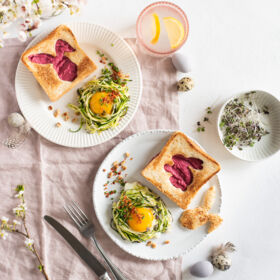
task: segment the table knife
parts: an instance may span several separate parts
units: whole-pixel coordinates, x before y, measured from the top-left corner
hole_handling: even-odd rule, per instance
[[[99,278],[99,280],[111,280],[104,266],[97,260],[95,256],[93,256],[89,250],[71,233],[62,225],[52,217],[45,215],[44,218],[68,243],[74,250],[84,261],[96,274]]]

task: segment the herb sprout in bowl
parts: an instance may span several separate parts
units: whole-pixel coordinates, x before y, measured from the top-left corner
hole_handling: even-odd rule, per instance
[[[253,161],[263,159],[275,153],[279,150],[280,146],[280,102],[273,96],[263,91],[251,91],[240,95],[235,96],[226,102],[221,108],[218,119],[218,130],[220,138],[227,150],[231,152],[234,155],[244,160]]]

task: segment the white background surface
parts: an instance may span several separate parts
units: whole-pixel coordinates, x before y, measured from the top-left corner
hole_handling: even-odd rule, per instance
[[[269,92],[280,98],[280,20],[279,16],[280,8],[280,0],[236,0],[232,1],[218,0],[179,0],[171,2],[176,3],[184,9],[189,19],[190,31],[187,42],[182,51],[188,55],[193,69],[190,75],[195,81],[195,88],[188,93],[180,93],[180,126],[182,131],[199,141],[202,146],[221,163],[222,167],[220,178],[223,191],[222,215],[224,219],[223,225],[183,258],[183,279],[193,279],[188,272],[188,268],[194,263],[207,258],[212,247],[226,241],[232,241],[237,247],[238,251],[232,255],[233,264],[230,270],[226,272],[217,271],[208,279],[230,279],[247,280],[280,279],[279,273],[280,245],[279,239],[280,235],[280,157],[279,153],[268,159],[261,162],[249,163],[236,159],[225,150],[220,142],[216,129],[216,119],[218,110],[223,102],[232,95],[249,90],[261,89]],[[87,20],[103,25],[124,36],[135,36],[135,23],[138,15],[143,8],[153,1],[111,0],[88,0],[88,4],[80,16],[72,16],[73,19]],[[204,109],[209,106],[215,107],[214,113],[211,117],[211,124],[206,127],[206,133],[199,133],[195,131],[197,121],[204,117]],[[61,16],[48,21],[62,23],[65,16]]]

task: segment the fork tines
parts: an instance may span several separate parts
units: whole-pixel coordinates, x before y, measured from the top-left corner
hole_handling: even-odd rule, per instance
[[[73,201],[69,204],[64,206],[64,208],[65,210],[76,224],[78,227],[82,227],[86,225],[89,221],[86,215],[74,201]]]

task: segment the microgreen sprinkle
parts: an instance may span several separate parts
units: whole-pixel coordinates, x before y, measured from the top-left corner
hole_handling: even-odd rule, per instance
[[[220,121],[219,126],[223,134],[223,142],[225,146],[231,150],[235,145],[240,151],[245,147],[253,147],[255,143],[261,140],[261,138],[269,133],[265,128],[265,121],[263,115],[269,114],[267,106],[264,106],[262,111],[257,107],[254,101],[254,94],[257,92],[249,92],[242,96],[232,100],[226,105]]]

